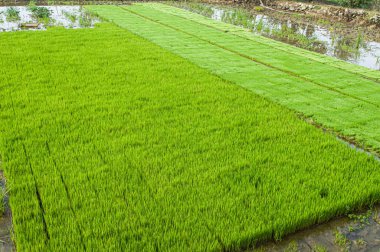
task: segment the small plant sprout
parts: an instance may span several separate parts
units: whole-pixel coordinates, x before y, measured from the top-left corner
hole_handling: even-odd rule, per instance
[[[345,247],[350,244],[350,241],[344,234],[337,230],[335,233],[335,242],[338,246],[343,247]]]
[[[298,247],[298,243],[295,241],[291,241],[288,245],[284,252],[297,252],[299,251]]]
[[[5,12],[6,20],[9,21],[16,21],[20,20],[20,10],[19,12],[18,8],[14,7],[8,7]]]
[[[321,245],[316,245],[313,249],[312,251],[315,252],[327,252],[327,248]]]
[[[367,243],[363,238],[359,238],[361,239],[358,239],[354,241],[357,246],[361,247],[365,247],[367,244]]]

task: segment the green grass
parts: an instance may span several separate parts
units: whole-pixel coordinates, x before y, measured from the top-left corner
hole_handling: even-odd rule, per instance
[[[95,29],[72,30],[52,29],[47,31],[7,33],[0,34],[0,47],[2,54],[0,65],[0,148],[9,188],[16,247],[20,251],[75,251],[79,250],[114,251],[197,251],[230,249],[237,250],[262,240],[277,239],[286,234],[380,200],[380,164],[373,158],[351,149],[331,136],[301,120],[291,111],[238,86],[223,80],[179,57],[125,30],[110,24],[103,24]]]
[[[108,6],[94,6],[89,8],[93,11],[121,26],[183,57],[229,81],[233,82],[301,113],[327,128],[331,128],[335,131],[364,145],[369,149],[380,151],[379,115],[380,97],[380,72],[349,64],[342,61],[297,48],[289,45],[259,36],[255,36],[245,29],[228,24],[212,20],[203,16],[170,6],[154,3],[144,3],[124,7]]]

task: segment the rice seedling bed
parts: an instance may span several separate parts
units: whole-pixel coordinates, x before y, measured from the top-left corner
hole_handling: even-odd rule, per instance
[[[18,251],[155,251],[185,251],[238,250],[264,240],[277,239],[291,232],[377,202],[380,198],[380,164],[372,157],[354,150],[329,135],[301,120],[290,110],[218,77],[182,58],[112,23],[101,23],[94,29],[69,30],[56,28],[45,31],[9,33],[0,34],[1,59],[0,64],[0,150],[4,172],[8,182],[10,206],[12,210],[15,242]],[[193,46],[207,53],[203,46],[210,45],[186,34],[179,38],[195,42]],[[154,27],[139,26],[139,16],[133,25],[155,36]],[[207,55],[225,56],[224,50],[211,47]],[[124,20],[125,16],[111,7],[104,7],[104,11],[117,15]],[[178,37],[161,29],[177,41]],[[230,59],[242,63],[236,60],[234,53],[230,53]]]
[[[380,118],[379,108],[380,104],[380,72],[367,69],[349,64],[342,61],[324,56],[262,37],[251,34],[245,29],[212,20],[202,16],[174,7],[156,3],[143,3],[123,7],[107,6],[94,6],[89,8],[93,11],[121,26],[183,57],[225,79],[240,85],[299,112],[327,128],[330,128],[342,135],[378,152],[380,148],[379,122]]]

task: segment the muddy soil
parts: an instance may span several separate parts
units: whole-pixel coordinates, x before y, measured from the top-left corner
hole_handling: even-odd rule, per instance
[[[358,214],[354,214],[331,221],[327,223],[315,226],[288,236],[283,240],[279,242],[273,242],[247,250],[248,251],[308,251],[312,252],[333,251],[360,251],[364,252],[369,251],[380,251],[380,206],[376,206],[371,210]]]
[[[0,250],[1,252],[5,252],[16,251],[14,244],[12,240],[12,231],[13,233],[12,224],[12,217],[11,210],[8,203],[8,195],[6,187],[6,180],[4,176],[3,171],[0,170],[0,193],[2,193],[5,195],[4,200],[4,206],[5,210],[3,215],[1,216],[0,217]]]

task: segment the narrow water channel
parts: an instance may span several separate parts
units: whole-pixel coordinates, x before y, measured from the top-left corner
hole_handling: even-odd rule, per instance
[[[173,5],[195,12],[219,21],[229,23],[250,29],[254,33],[313,51],[340,59],[355,64],[376,70],[380,70],[380,36],[369,36],[364,30],[354,29],[347,31],[347,28],[343,29],[339,24],[332,24],[323,19],[312,22],[307,22],[302,18],[299,17],[303,14],[294,14],[291,18],[287,19],[279,16],[276,11],[270,12],[261,10],[257,7],[246,8],[221,5],[213,5],[200,3],[180,2],[175,2]]]

